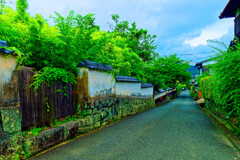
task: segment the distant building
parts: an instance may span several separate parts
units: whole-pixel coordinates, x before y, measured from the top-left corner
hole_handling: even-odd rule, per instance
[[[210,69],[207,68],[207,66],[212,64],[216,63],[216,62],[209,59],[207,60],[206,60],[199,62],[194,66],[197,67],[199,71],[199,75],[203,75],[201,74],[207,71],[210,71],[211,73]]]
[[[222,12],[219,17],[220,19],[227,18],[231,18],[235,17],[235,21],[234,19],[235,25],[235,29],[234,33],[239,39],[240,37],[240,1],[238,0],[229,0],[228,4],[226,6]]]

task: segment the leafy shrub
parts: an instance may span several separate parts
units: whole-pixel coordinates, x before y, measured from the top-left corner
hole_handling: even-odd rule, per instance
[[[238,41],[233,48],[229,48],[224,44],[220,42],[216,42],[222,45],[226,49],[225,51],[221,49],[214,47],[213,48],[217,50],[216,56],[217,58],[215,59],[216,63],[212,65],[213,75],[209,77],[202,78],[200,81],[200,85],[203,93],[203,97],[209,99],[213,101],[218,105],[214,105],[220,109],[216,109],[223,114],[227,118],[234,119],[235,124],[239,126],[240,122],[240,83],[239,79],[240,75],[240,44]],[[239,134],[240,130],[236,132]]]
[[[45,67],[41,71],[40,70],[38,74],[34,75],[33,80],[34,78],[33,84],[32,82],[31,86],[34,86],[34,91],[36,91],[40,85],[44,82],[46,82],[50,87],[50,85],[55,83],[59,80],[63,83],[67,84],[68,83],[75,83],[75,75],[73,73],[69,72],[64,69],[59,68],[55,68]]]
[[[200,84],[201,91],[203,98],[207,99],[211,99],[213,97],[210,95],[214,94],[211,92],[213,92],[211,86],[210,76],[202,78],[201,77]]]
[[[40,133],[45,129],[47,128],[45,125],[44,127],[40,127],[40,128],[33,127],[31,130],[22,132],[22,135],[27,137],[36,136]]]
[[[200,82],[202,78],[208,77],[210,73],[209,73],[209,71],[203,72],[202,75],[198,76],[198,78],[197,78],[197,84],[198,84],[198,86],[200,86]],[[201,88],[201,87],[200,87]],[[201,90],[201,89],[200,90]]]
[[[195,86],[191,86],[191,90],[190,91],[191,93],[195,93]]]
[[[178,92],[182,91],[183,88],[186,89],[186,84],[178,84],[177,89]]]

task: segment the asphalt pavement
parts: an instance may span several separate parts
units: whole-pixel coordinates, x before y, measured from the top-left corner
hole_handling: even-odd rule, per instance
[[[182,92],[178,98],[164,105],[139,114],[121,121],[99,131],[80,138],[74,141],[59,147],[33,159],[34,160],[229,160],[240,159],[239,152],[215,125],[196,105],[190,96],[189,91]]]

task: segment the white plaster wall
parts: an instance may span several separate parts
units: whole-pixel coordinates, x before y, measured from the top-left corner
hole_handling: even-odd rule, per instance
[[[166,92],[162,92],[164,93],[159,93],[154,96],[155,99],[157,99],[161,97],[166,95]]]
[[[146,97],[152,97],[153,95],[153,87],[149,87],[151,88],[141,88],[141,96]]]
[[[154,99],[156,99],[160,97],[160,94],[155,94],[154,97]]]
[[[116,95],[119,96],[140,96],[141,94],[141,82],[138,83],[134,82],[116,82]]]
[[[162,92],[164,93],[160,93],[160,97],[161,97],[166,95],[166,92]]]
[[[88,69],[88,73],[89,91],[90,97],[103,96],[110,95],[114,95],[115,93],[115,80],[112,74],[106,72],[95,70]]]
[[[9,83],[12,77],[13,72],[16,67],[17,64],[16,63],[17,58],[14,56],[7,57],[6,55],[1,55],[1,52],[0,55],[0,84],[3,83]]]
[[[15,70],[17,63],[16,64],[17,58],[14,56],[10,56],[8,57],[7,55],[0,53],[0,104],[1,106],[1,102],[15,102],[19,99],[18,80],[18,71]]]
[[[17,58],[14,56],[7,57],[6,55],[2,55],[0,52],[0,95],[4,94],[4,90],[3,88],[5,84],[7,84],[11,83],[11,80],[13,75],[13,71],[15,70],[17,63],[16,64]]]

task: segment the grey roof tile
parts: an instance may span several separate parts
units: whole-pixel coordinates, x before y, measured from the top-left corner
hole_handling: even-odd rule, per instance
[[[161,93],[165,92],[165,90],[163,89],[159,89],[160,94]]]
[[[94,62],[86,60],[82,60],[84,61],[77,66],[80,67],[86,67],[92,69],[100,70],[109,71],[113,70],[111,66],[112,65],[106,65],[99,63]]]
[[[142,82],[136,78],[132,77],[125,76],[117,75],[116,80],[118,82]]]
[[[150,83],[142,83],[141,86],[141,88],[148,88],[155,87]]]
[[[8,48],[7,43],[8,42],[0,40],[0,46],[3,47],[5,48],[1,48],[0,49],[0,53],[6,54],[10,55],[15,53],[15,51],[6,49],[5,49],[7,46]]]

